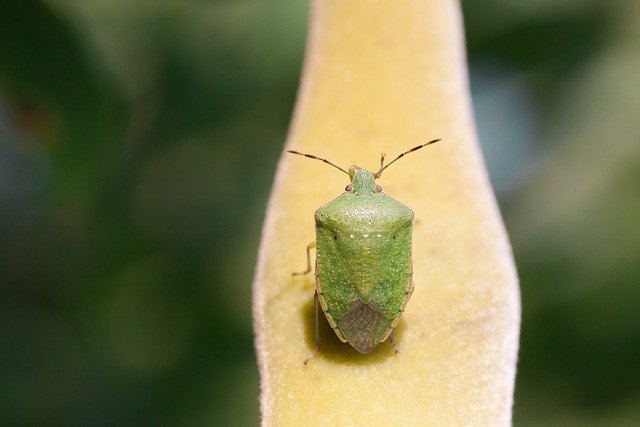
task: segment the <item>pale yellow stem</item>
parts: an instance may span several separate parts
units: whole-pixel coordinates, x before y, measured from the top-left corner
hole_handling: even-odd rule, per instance
[[[415,290],[394,336],[401,354],[394,356],[393,347],[386,343],[364,356],[340,341],[321,317],[321,351],[305,368],[303,361],[314,349],[313,316],[314,275],[291,276],[306,267],[305,246],[314,239],[313,212],[343,191],[349,177],[323,163],[288,154],[282,155],[267,211],[254,284],[254,316],[260,374],[262,422],[264,426],[502,426],[510,425],[520,314],[518,284],[510,247],[479,151],[470,104],[461,13],[457,2],[449,0],[316,0],[312,2],[311,26],[301,88],[286,148],[322,156],[347,169],[352,163],[377,171],[381,151],[391,156],[436,137],[443,141],[408,155],[389,168],[378,182],[388,194],[412,208],[415,214],[413,254]]]

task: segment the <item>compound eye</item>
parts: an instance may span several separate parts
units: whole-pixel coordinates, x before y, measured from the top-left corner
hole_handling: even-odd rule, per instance
[[[374,193],[375,192],[377,193],[382,192],[382,187],[379,185],[375,185],[374,189]]]
[[[346,186],[345,189],[346,192],[353,192],[354,188],[353,185],[350,184]]]

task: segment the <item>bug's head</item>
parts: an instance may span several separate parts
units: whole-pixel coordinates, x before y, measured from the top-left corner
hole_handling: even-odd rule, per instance
[[[351,184],[346,187],[345,191],[353,193],[357,195],[365,195],[377,193],[383,191],[380,186],[375,184],[375,180],[379,178],[384,170],[401,158],[408,154],[439,141],[441,139],[435,139],[423,144],[419,145],[398,155],[395,159],[385,165],[384,163],[385,155],[381,155],[380,169],[375,174],[369,171],[356,165],[351,166],[348,171],[325,159],[311,154],[307,154],[292,150],[287,150],[288,153],[299,155],[324,162],[350,176]]]
[[[381,186],[375,184],[375,178],[373,173],[356,165],[352,165],[349,169],[351,184],[346,186],[345,191],[358,195],[367,195],[377,193],[382,191]]]

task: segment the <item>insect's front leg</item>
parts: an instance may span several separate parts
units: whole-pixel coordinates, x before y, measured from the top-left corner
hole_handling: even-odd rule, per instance
[[[292,275],[303,275],[307,274],[311,272],[311,256],[310,254],[312,249],[315,249],[316,245],[316,244],[315,240],[308,245],[306,249],[307,257],[307,267],[305,271],[299,272],[293,272]]]

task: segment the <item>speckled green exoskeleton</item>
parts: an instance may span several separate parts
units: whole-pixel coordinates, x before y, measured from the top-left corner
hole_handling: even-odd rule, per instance
[[[298,274],[306,274],[311,271],[310,252],[315,246],[316,250],[315,336],[317,348],[304,362],[305,364],[316,355],[320,347],[318,329],[318,303],[322,308],[327,320],[341,341],[347,342],[360,353],[369,353],[380,343],[388,339],[397,354],[397,348],[391,335],[413,291],[411,246],[413,213],[411,209],[382,192],[382,187],[375,182],[386,168],[407,154],[440,140],[436,139],[408,150],[385,165],[382,154],[380,168],[376,173],[355,165],[351,166],[348,171],[323,158],[291,150],[287,152],[322,161],[349,175],[351,182],[342,194],[318,209],[315,214],[316,240],[307,247],[307,270]]]

